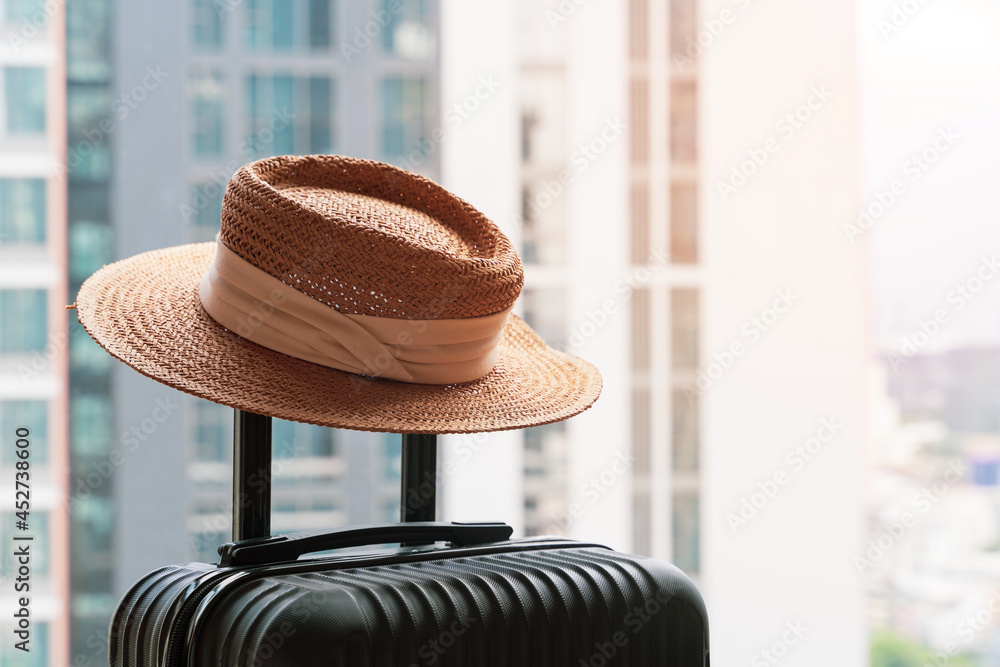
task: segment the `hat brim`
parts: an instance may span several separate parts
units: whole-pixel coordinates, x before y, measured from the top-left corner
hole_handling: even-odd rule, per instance
[[[89,334],[112,355],[144,375],[176,389],[221,404],[280,419],[361,431],[432,434],[490,432],[530,427],[567,419],[589,408],[600,395],[602,384],[600,373],[589,362],[550,348],[524,321],[511,314],[500,345],[498,363],[488,375],[470,383],[451,385],[422,385],[361,376],[290,357],[248,341],[215,322],[201,306],[197,288],[215,253],[215,243],[198,243],[148,252],[102,267],[82,285],[76,303],[78,319]]]

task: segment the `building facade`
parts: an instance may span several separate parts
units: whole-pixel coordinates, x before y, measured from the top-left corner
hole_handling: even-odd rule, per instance
[[[0,5],[0,122],[0,489],[0,531],[4,544],[0,567],[0,605],[2,609],[0,663],[13,666],[37,666],[68,663],[68,518],[65,500],[68,459],[67,376],[69,335],[67,330],[65,269],[66,225],[65,113],[64,18],[61,6],[46,7],[37,2],[7,2]]]

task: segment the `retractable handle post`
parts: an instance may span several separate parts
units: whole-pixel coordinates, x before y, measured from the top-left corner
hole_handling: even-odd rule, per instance
[[[233,529],[233,541],[257,538],[270,536],[271,490],[271,463],[272,443],[271,418],[235,408],[234,435]]]
[[[431,522],[436,520],[437,462],[437,436],[432,434],[402,434],[400,505],[401,509],[400,518],[401,522]]]
[[[233,534],[233,542],[270,536],[271,492],[272,422],[270,417],[235,408],[234,423]],[[400,521],[405,522],[432,522],[436,520],[437,480],[437,436],[432,434],[402,434],[402,463],[400,495]]]

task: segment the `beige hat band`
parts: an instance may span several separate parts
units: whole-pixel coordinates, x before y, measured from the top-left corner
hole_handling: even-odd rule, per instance
[[[494,368],[510,309],[487,316],[463,319],[412,320],[341,313],[303,293],[243,259],[218,240],[215,255],[199,286],[199,297],[206,312],[217,322],[235,334],[269,349],[303,360],[352,373],[421,384],[450,384],[470,382],[486,375]]]

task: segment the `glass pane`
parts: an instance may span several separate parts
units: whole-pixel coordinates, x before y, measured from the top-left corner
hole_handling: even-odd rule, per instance
[[[46,114],[45,69],[38,67],[10,67],[4,69],[7,131],[10,134],[28,135],[45,133]]]
[[[559,288],[530,288],[522,291],[522,303],[524,307],[523,319],[552,347],[561,350],[567,347],[567,330],[566,295],[564,290]],[[575,349],[582,347],[585,341],[595,334],[598,324],[603,324],[603,321],[594,322],[587,320],[574,327],[570,335],[569,345]]]
[[[409,161],[403,165],[411,169],[418,169],[425,159],[421,147],[427,143],[426,136],[429,132],[428,125],[431,118],[430,97],[426,81],[420,78],[410,79],[383,79],[382,86],[382,151],[384,160],[401,162],[409,157]]]
[[[309,0],[309,12],[308,21],[309,43],[310,48],[317,49],[324,49],[329,48],[330,40],[330,11],[329,0]]]
[[[188,237],[191,242],[202,242],[214,240],[221,227],[221,213],[225,187],[213,181],[195,185],[191,189],[190,209],[184,211],[185,222],[189,225],[188,230]]]
[[[406,127],[403,100],[405,81],[398,79],[384,80],[382,85],[383,111],[382,146],[383,156],[401,156],[405,151]]]
[[[112,252],[113,232],[108,224],[101,222],[79,221],[72,224],[69,231],[70,252],[69,257],[71,279],[76,282],[81,282],[112,260]]]
[[[20,23],[26,19],[30,21],[38,16],[45,16],[45,0],[6,0],[4,16],[5,20],[12,23]]]
[[[247,80],[247,107],[248,135],[244,144],[257,159],[280,154],[289,154],[309,152],[309,144],[304,133],[295,133],[295,125],[308,128],[310,121],[308,107],[303,108],[303,104],[307,103],[308,90],[305,83],[306,79],[283,75],[263,75],[251,74]],[[304,145],[297,145],[297,141]]]
[[[274,419],[272,423],[272,450],[275,457],[286,458],[311,457],[330,457],[333,452],[333,429],[318,426]]]
[[[75,317],[69,319],[70,333],[70,361],[72,373],[83,373],[93,375],[100,375],[106,373],[112,367],[114,360],[106,351],[83,330],[82,326]]]
[[[234,416],[233,408],[202,400],[193,400],[195,429],[194,442],[194,460],[204,462],[226,462],[232,460]]]
[[[671,82],[670,119],[670,143],[671,159],[680,162],[694,162],[697,157],[697,88],[694,80],[676,80]]]
[[[648,261],[650,250],[650,196],[648,184],[642,182],[634,182],[630,188],[630,213],[632,233],[630,246],[632,263],[636,265],[643,265]]]
[[[698,421],[699,403],[697,394],[678,388],[672,391],[671,401],[672,405],[672,458],[674,470],[683,471],[697,471],[699,464],[699,425]]]
[[[697,0],[670,0],[670,46],[671,56],[687,55],[688,48],[695,44],[696,21],[697,15]]]
[[[632,339],[631,354],[633,371],[637,373],[645,373],[649,371],[651,364],[651,335],[652,319],[651,306],[652,296],[649,289],[639,288],[634,291],[632,300],[631,313],[632,324],[631,329]]]
[[[191,73],[188,82],[188,94],[191,100],[192,118],[192,138],[194,154],[199,157],[220,157],[223,151],[224,136],[223,127],[225,87],[225,79],[223,74],[216,72]]]
[[[216,529],[210,526],[204,530],[189,534],[189,545],[191,549],[189,553],[189,558],[196,562],[215,563],[219,561],[218,547],[222,544],[232,540],[232,534],[231,529]]]
[[[629,0],[629,48],[631,59],[645,59],[648,54],[648,0]]]
[[[647,164],[649,155],[649,87],[648,80],[644,77],[636,77],[630,83],[630,100],[629,98],[631,128],[630,135],[630,153],[632,164]]]
[[[698,261],[698,239],[697,200],[698,192],[695,183],[684,183],[671,185],[670,226],[671,260],[675,263],[694,263]]]
[[[698,293],[696,289],[685,288],[671,290],[671,335],[672,365],[674,369],[686,369],[691,370],[697,368],[699,351],[698,343],[699,333],[698,310]]]
[[[293,45],[293,31],[294,11],[295,7],[302,0],[295,0],[283,2],[272,1],[270,26],[272,31],[272,45],[275,50],[290,50]]]
[[[309,141],[308,152],[314,154],[332,153],[331,110],[332,105],[331,92],[331,83],[329,79],[324,77],[314,77],[309,79]]]
[[[400,481],[401,475],[401,444],[398,436],[393,436],[390,434],[385,434],[381,443],[382,457],[382,468],[381,473],[383,481],[392,483]],[[393,520],[398,520],[399,509],[397,505],[395,509],[396,514]]]
[[[565,473],[567,458],[566,428],[564,421],[525,429],[524,438],[525,534],[529,536],[567,532],[574,518],[568,511],[569,496]]]
[[[86,84],[70,84],[68,88],[67,107],[67,166],[74,180],[78,182],[82,179],[98,182],[106,182],[110,175],[110,159],[108,135],[114,131],[119,116],[111,113],[111,97],[106,85]]]
[[[109,397],[106,393],[93,393],[75,392],[70,403],[71,445],[74,453],[82,457],[100,457],[106,453],[112,440],[111,424],[112,420],[112,409]],[[126,434],[123,438],[123,444],[129,444],[129,439],[136,440],[134,434]]]
[[[47,331],[47,294],[46,290],[30,289],[0,290],[0,354],[23,354],[42,351],[46,345]]]
[[[208,48],[221,46],[222,39],[221,22],[222,12],[227,10],[221,5],[217,5],[215,0],[193,0],[192,15],[192,39],[194,44],[199,47]]]
[[[431,24],[429,0],[384,0],[382,9],[389,17],[388,23],[382,32],[383,38],[382,42],[385,51],[399,57],[415,60],[427,60],[434,56],[436,49],[436,41]]]
[[[258,52],[277,51],[304,51],[310,49],[328,49],[330,44],[330,29],[331,15],[330,0],[247,0],[245,11],[246,31],[246,43],[249,50]],[[217,6],[220,0],[214,0]]]
[[[0,460],[5,464],[11,464],[19,460],[16,445],[19,429],[26,428],[29,432],[25,438],[30,444],[26,448],[29,452],[29,460],[33,463],[43,463],[47,462],[48,444],[48,403],[44,401],[2,401],[0,405]]]
[[[75,0],[64,3],[66,14],[66,55],[67,79],[74,83],[109,83],[111,76],[111,69],[110,65],[112,40],[110,36],[112,22],[110,16],[112,3],[107,0]]]
[[[291,76],[283,75],[273,77],[273,107],[268,116],[268,124],[271,115],[281,110],[291,109],[295,115],[300,109],[296,99],[294,81]],[[274,134],[272,152],[277,155],[296,153],[294,125],[290,122],[276,127]]]
[[[700,536],[699,499],[697,495],[685,493],[674,496],[672,509],[673,563],[687,574],[693,574],[698,572],[700,568]]]
[[[268,47],[267,38],[269,35],[268,25],[269,17],[269,0],[248,0],[247,9],[247,44],[250,50],[261,50]]]
[[[547,180],[537,180],[522,187],[521,196],[522,237],[522,260],[527,263],[539,263],[553,265],[565,263],[567,257],[567,244],[566,240],[568,212],[568,198],[561,196],[569,183],[566,177],[567,171],[563,171]]]
[[[45,181],[41,179],[1,179],[0,184],[0,243],[43,243],[46,237],[46,192]]]

